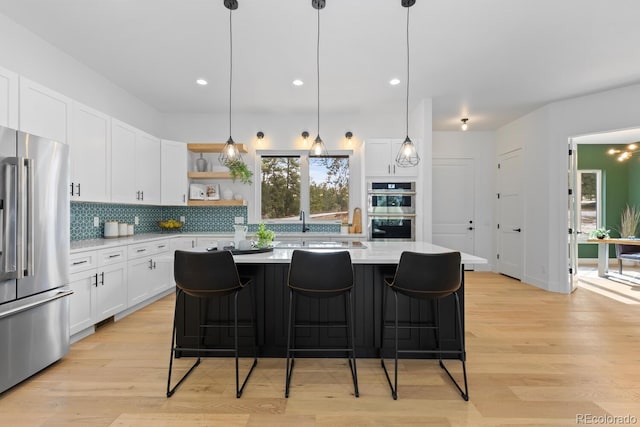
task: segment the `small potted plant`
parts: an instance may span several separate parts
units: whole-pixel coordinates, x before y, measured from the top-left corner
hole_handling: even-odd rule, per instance
[[[595,230],[594,230],[589,233],[589,238],[605,239],[610,237],[609,234],[610,230],[608,230],[604,228],[599,228]]]
[[[275,237],[275,232],[271,230],[266,229],[265,223],[260,223],[258,227],[258,231],[256,233],[257,239],[258,237],[257,247],[262,248],[266,248],[270,246],[272,242]]]
[[[230,171],[231,178],[234,182],[238,179],[245,184],[251,184],[252,182],[251,178],[253,174],[242,160],[238,159],[228,159],[224,164]]]

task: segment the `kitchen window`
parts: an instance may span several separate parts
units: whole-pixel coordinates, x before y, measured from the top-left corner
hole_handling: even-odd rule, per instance
[[[261,173],[260,182],[261,216],[262,220],[298,221],[301,209],[307,212],[307,221],[338,221],[346,223],[348,219],[350,171],[348,155],[336,155],[324,157],[310,157],[306,154],[273,155],[269,154],[261,154]]]

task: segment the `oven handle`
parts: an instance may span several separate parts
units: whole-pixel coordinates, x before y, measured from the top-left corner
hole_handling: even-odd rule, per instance
[[[372,190],[368,190],[368,194],[371,195],[382,195],[389,196],[387,195],[398,196],[410,196],[418,194],[414,191],[388,191]]]
[[[373,214],[368,214],[369,219],[380,218],[388,219],[391,218],[403,219],[404,218],[415,218],[417,214],[413,213],[401,214],[392,214],[377,213]]]

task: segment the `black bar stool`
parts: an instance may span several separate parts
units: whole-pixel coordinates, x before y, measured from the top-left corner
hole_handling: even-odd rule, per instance
[[[201,354],[217,352],[233,352],[235,359],[236,397],[240,398],[247,382],[257,363],[257,333],[255,293],[250,285],[251,279],[240,280],[231,251],[211,252],[193,252],[176,250],[175,255],[174,273],[177,289],[172,336],[171,352],[167,385],[167,397],[171,397],[181,384],[201,362]],[[233,297],[233,321],[225,321],[202,323],[201,313],[198,312],[197,347],[176,346],[176,321],[180,300],[185,298],[185,294],[202,300],[199,307],[207,303],[209,298]],[[239,327],[253,328],[254,342],[253,350],[254,359],[250,369],[241,386],[239,386],[238,332]],[[202,328],[233,328],[234,334],[234,348],[201,348],[201,332]],[[197,360],[175,385],[171,389],[171,378],[173,361],[177,352],[182,353],[197,353]],[[247,324],[238,324],[238,293],[249,287],[251,303],[251,322]]]
[[[349,365],[354,386],[355,397],[359,397],[356,362],[353,325],[353,313],[351,293],[354,284],[353,271],[350,254],[346,251],[332,252],[314,252],[295,250],[292,255],[289,272],[288,285],[290,291],[289,302],[289,312],[287,344],[285,398],[289,397],[290,382],[295,362],[295,352],[346,352],[349,358]],[[296,324],[296,297],[299,295],[312,298],[326,298],[344,296],[345,318],[345,323],[336,324],[308,323]],[[306,328],[308,327],[336,327],[345,328],[347,333],[347,347],[335,349],[329,348],[295,348],[296,328]]]
[[[466,357],[464,335],[462,327],[460,305],[457,292],[461,285],[462,275],[461,257],[459,252],[455,252],[435,254],[425,254],[406,251],[402,253],[394,278],[385,280],[385,288],[383,292],[381,343],[380,353],[382,366],[391,389],[393,399],[397,400],[398,355],[402,353],[427,354],[437,354],[440,366],[447,374],[457,388],[464,400],[469,401],[466,370]],[[398,293],[412,299],[430,300],[432,304],[433,321],[429,323],[423,322],[400,326],[398,320]],[[442,350],[440,341],[439,300],[453,294],[455,301],[455,319],[457,326],[456,337],[459,350]],[[436,343],[436,349],[430,350],[398,350],[398,335],[399,329],[430,329],[434,331]],[[392,383],[384,361],[384,331],[391,327],[395,330],[394,375],[394,382]],[[462,363],[464,383],[464,392],[442,361],[442,354],[455,354]],[[395,322],[391,325],[387,324],[385,318],[387,289],[393,292],[395,300]]]

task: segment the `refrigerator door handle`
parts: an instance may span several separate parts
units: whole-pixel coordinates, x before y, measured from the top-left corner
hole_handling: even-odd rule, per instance
[[[17,173],[18,159],[14,157],[6,158],[0,163],[0,167],[4,185],[0,189],[0,209],[2,212],[0,218],[2,222],[0,244],[0,257],[2,258],[0,276],[0,280],[14,279],[18,278],[18,263],[19,253],[17,245],[17,237],[16,233],[18,217],[16,209],[16,198],[18,193],[17,186],[18,175]]]
[[[39,294],[37,298],[30,298],[28,303],[19,305],[15,304],[10,304],[8,308],[0,310],[0,319],[18,314],[19,313],[37,307],[55,300],[69,296],[75,292],[69,288],[57,288],[57,289],[41,294]]]
[[[25,158],[23,160],[24,170],[26,174],[26,199],[27,206],[25,211],[26,215],[25,220],[26,218],[26,262],[24,266],[24,276],[26,277],[35,275],[34,268],[34,215],[35,208],[34,201],[34,170],[33,159]]]

